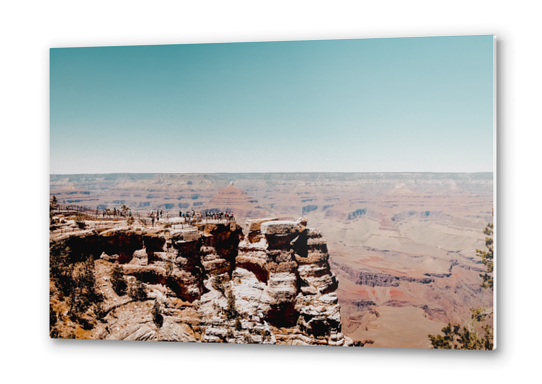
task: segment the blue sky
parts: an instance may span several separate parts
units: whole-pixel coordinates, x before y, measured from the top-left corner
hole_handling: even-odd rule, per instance
[[[52,174],[82,173],[153,172],[173,173],[210,172],[491,172],[493,168],[493,36],[488,36],[443,37],[212,44],[80,48],[55,48],[50,51],[50,169]]]

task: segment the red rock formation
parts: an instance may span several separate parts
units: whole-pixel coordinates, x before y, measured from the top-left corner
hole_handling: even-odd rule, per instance
[[[267,215],[267,211],[261,207],[258,206],[258,202],[244,191],[233,186],[232,182],[227,187],[219,191],[216,195],[212,197],[209,203],[205,205],[206,208],[211,209],[217,209],[221,211],[232,211],[237,219],[253,218],[265,216]]]
[[[291,221],[278,221],[272,218],[252,222],[247,237],[235,222],[202,224],[181,230],[117,227],[100,232],[91,230],[77,231],[67,235],[55,233],[51,234],[51,244],[66,243],[83,260],[88,253],[102,256],[95,264],[95,274],[103,280],[101,293],[105,298],[105,315],[94,329],[85,334],[85,338],[140,340],[155,340],[283,344],[350,345],[350,340],[341,334],[340,309],[335,292],[336,280],[327,263],[327,247],[320,232],[306,228],[307,220]],[[111,270],[116,265],[133,286],[137,280],[144,283],[148,299],[119,296],[109,281]],[[148,322],[154,308],[160,308],[161,323]],[[152,306],[146,300],[153,300],[157,303]]]

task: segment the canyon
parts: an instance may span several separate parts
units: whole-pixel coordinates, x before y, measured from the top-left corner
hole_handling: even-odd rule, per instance
[[[196,229],[170,229],[167,234],[141,224],[140,230],[146,252],[138,241],[136,248],[101,250],[106,256],[94,262],[105,278],[111,263],[121,265],[126,276],[148,281],[156,292],[162,290],[163,307],[169,311],[164,321],[184,340],[228,341],[227,318],[216,316],[228,306],[228,297],[210,285],[216,276],[227,275],[226,285],[247,318],[242,324],[244,335],[229,340],[252,337],[261,332],[269,343],[348,344],[348,340],[371,347],[430,348],[428,334],[437,334],[447,322],[463,324],[468,321],[472,307],[493,308],[493,294],[480,288],[480,276],[485,270],[474,250],[484,248],[483,227],[493,220],[493,175],[489,173],[459,174],[403,173],[272,173],[268,174],[150,174],[50,175],[50,194],[62,205],[85,206],[99,211],[124,205],[145,218],[150,210],[165,210],[175,223],[180,211],[232,211],[236,217],[235,227],[226,230],[217,224],[203,223]],[[134,326],[129,315],[117,331],[109,326],[109,336],[95,328],[91,337],[123,339],[151,337],[149,330],[129,332]],[[234,251],[206,244],[206,238],[220,232],[239,240]],[[196,278],[189,258],[181,255],[195,243],[203,274]],[[126,313],[147,313],[151,309],[129,302],[126,307],[135,307]],[[173,262],[167,279],[159,265]],[[297,220],[304,217],[313,229],[307,229]],[[197,324],[178,320],[206,318]],[[160,239],[160,249],[156,249],[151,239]],[[121,239],[135,229],[123,229]],[[300,240],[310,250],[295,247]],[[175,284],[166,283],[175,275]],[[251,333],[250,325],[260,331]]]

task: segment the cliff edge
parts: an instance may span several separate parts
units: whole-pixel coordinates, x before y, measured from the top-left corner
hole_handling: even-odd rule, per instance
[[[248,232],[246,236],[236,222],[209,222],[184,229],[137,227],[130,227],[118,223],[106,227],[87,221],[84,229],[74,228],[72,232],[51,231],[51,337],[67,338],[246,343],[347,346],[353,342],[341,332],[340,306],[335,291],[339,284],[328,263],[329,256],[325,240],[318,230],[307,228],[307,220],[289,221],[268,218],[248,221]]]

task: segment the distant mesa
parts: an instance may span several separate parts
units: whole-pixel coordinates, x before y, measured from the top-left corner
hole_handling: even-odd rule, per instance
[[[253,218],[266,216],[267,211],[261,208],[257,208],[258,201],[249,195],[244,190],[234,187],[232,181],[228,186],[219,191],[216,195],[212,197],[209,203],[209,207],[217,208],[221,210],[230,210],[239,218]]]
[[[394,189],[389,193],[390,195],[401,196],[407,196],[418,195],[419,193],[418,191],[407,188],[405,184],[403,183],[399,183],[397,184],[396,184]]]

